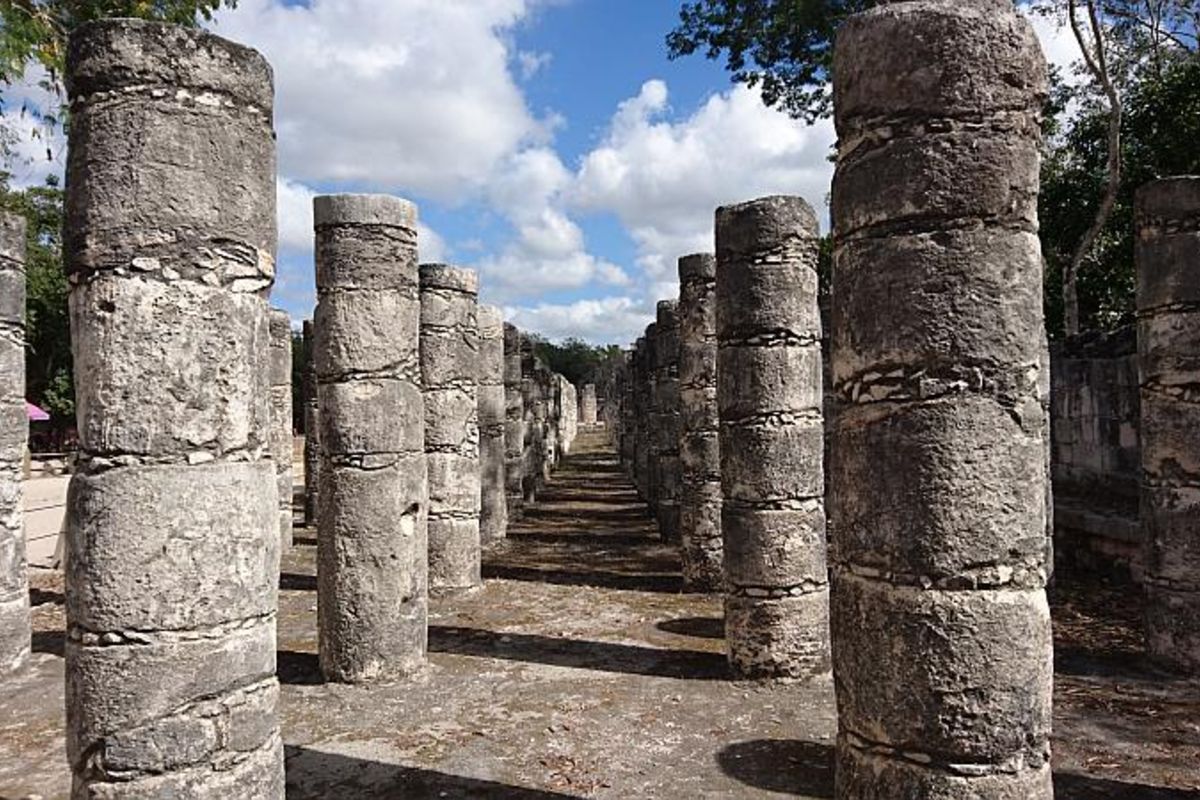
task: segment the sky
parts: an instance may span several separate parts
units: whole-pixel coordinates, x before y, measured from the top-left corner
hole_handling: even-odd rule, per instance
[[[812,204],[826,224],[834,132],[829,120],[807,125],[764,106],[756,91],[732,84],[722,65],[697,55],[670,62],[663,39],[678,21],[678,0],[239,0],[236,8],[221,12],[210,26],[218,34],[254,47],[267,56],[275,71],[279,234],[278,271],[271,302],[288,310],[296,326],[314,306],[312,196],[337,192],[383,192],[418,203],[420,259],[453,263],[480,271],[481,301],[502,307],[507,320],[552,339],[574,336],[596,344],[628,344],[653,319],[656,300],[677,296],[677,258],[711,249],[714,208],[770,194],[799,194]],[[66,148],[53,135],[20,143],[31,165],[17,172],[17,183],[39,181],[46,172],[60,171]],[[1044,19],[1034,22],[1050,61],[1066,65],[1077,53],[1069,35]],[[6,114],[18,114],[20,91],[6,90]]]

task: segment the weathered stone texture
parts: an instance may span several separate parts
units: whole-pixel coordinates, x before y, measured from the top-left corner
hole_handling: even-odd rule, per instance
[[[523,465],[523,504],[534,504],[538,493],[544,483],[545,443],[547,419],[547,401],[543,376],[546,371],[534,351],[534,341],[527,336],[521,336],[521,363],[525,434],[522,452]]]
[[[579,400],[579,422],[585,426],[594,426],[598,423],[596,385],[590,383],[583,385]]]
[[[679,525],[679,489],[680,471],[679,448],[680,424],[680,388],[679,381],[680,323],[677,300],[664,300],[657,303],[655,405],[656,415],[652,421],[654,433],[657,439],[657,468],[655,513],[661,535],[666,542],[678,542],[680,538]]]
[[[421,367],[425,408],[425,447],[429,473],[429,576],[431,589],[445,591],[468,590],[481,584],[480,493],[480,434],[478,410],[478,376],[480,372],[480,346],[477,316],[478,277],[473,271],[440,264],[425,264],[420,267],[421,301]]]
[[[304,520],[307,527],[315,527],[318,517],[320,456],[320,429],[318,396],[314,354],[314,334],[312,321],[306,320],[303,324],[303,337],[305,352],[303,380],[304,437]]]
[[[1030,24],[1002,0],[968,3],[926,0],[880,6],[848,20],[839,33],[835,56],[835,113],[840,146],[832,203],[835,232],[832,373],[835,416],[830,437],[830,524],[834,535],[832,581],[833,663],[839,715],[837,798],[968,797],[984,800],[1050,797],[1049,752],[1052,668],[1050,622],[1044,587],[1048,571],[1047,354],[1042,308],[1042,267],[1036,231],[1040,114],[1045,93],[1046,68]]]
[[[24,400],[25,376],[25,274],[26,224],[24,218],[0,211],[0,680],[24,667],[30,657],[31,635],[29,593],[27,584],[22,479],[22,467],[28,429]]]
[[[427,632],[427,524],[429,503],[425,449],[425,420],[419,356],[421,305],[418,281],[416,207],[403,199],[379,195],[318,196],[314,201],[318,303],[314,317],[314,358],[319,391],[321,464],[318,533],[318,617],[320,666],[327,680],[355,683],[408,674],[424,664]]]
[[[271,427],[271,454],[275,465],[279,508],[279,523],[281,546],[286,550],[293,545],[293,511],[292,507],[293,491],[293,441],[291,324],[287,311],[272,308],[270,312],[269,326],[270,334],[270,393]]]
[[[81,452],[68,497],[66,591],[66,677],[67,751],[78,797],[284,797],[283,756],[276,715],[275,621],[280,539],[275,469],[270,458],[270,345],[267,298],[275,267],[275,177],[271,69],[258,53],[201,31],[126,19],[85,24],[70,37],[66,75],[72,111],[64,229]]]
[[[1136,240],[1142,481],[1140,513],[1144,535],[1144,582],[1147,600],[1146,620],[1147,642],[1151,657],[1166,667],[1188,673],[1200,673],[1200,276],[1200,175],[1157,180],[1142,187],[1136,195]]]
[[[712,254],[696,254],[682,257],[678,263],[680,282],[679,316],[680,320],[679,391],[680,404],[679,473],[679,510],[682,569],[685,588],[692,591],[713,592],[722,588],[721,483],[719,448],[719,411],[717,398],[716,261]]]
[[[818,227],[812,208],[799,197],[769,197],[716,210],[716,331],[718,346],[719,461],[723,496],[721,522],[726,593],[726,636],[732,668],[742,677],[809,678],[827,673],[830,665],[824,505],[821,328],[817,302]]]
[[[505,425],[504,431],[505,453],[505,490],[507,519],[513,521],[521,519],[524,500],[523,482],[525,475],[525,462],[524,453],[526,433],[526,412],[522,378],[521,333],[514,325],[504,323],[503,335],[504,363]]]
[[[556,373],[559,388],[560,404],[560,452],[562,457],[569,455],[578,431],[579,418],[578,393],[574,385],[563,375]]]
[[[642,446],[644,450],[643,496],[653,515],[657,512],[659,478],[659,439],[655,425],[659,413],[657,385],[658,344],[657,323],[649,323],[644,332],[644,358],[642,366],[643,373],[641,383],[643,395],[641,412],[643,423],[641,434]]]
[[[505,378],[504,322],[500,309],[492,306],[479,306],[478,311],[479,355],[478,390],[478,412],[480,441],[479,454],[481,493],[480,524],[480,538],[483,545],[505,538],[507,525],[505,428],[507,420]]]

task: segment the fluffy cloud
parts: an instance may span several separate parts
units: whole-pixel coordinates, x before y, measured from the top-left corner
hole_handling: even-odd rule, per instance
[[[287,177],[307,183],[378,187],[452,200],[480,186],[500,162],[527,142],[545,139],[548,124],[533,117],[509,68],[513,55],[504,36],[528,12],[528,0],[314,0],[304,5],[284,5],[274,0],[242,0],[236,9],[221,13],[214,27],[217,32],[257,48],[269,59],[275,69],[280,169]]]
[[[596,344],[633,341],[654,318],[654,308],[625,296],[611,296],[606,298],[584,300],[563,304],[539,304],[531,306],[508,306],[504,308],[505,317],[522,329],[535,331],[552,339],[575,337]]]
[[[675,122],[668,119],[668,88],[661,80],[646,81],[638,94],[619,105],[603,143],[585,156],[570,194],[573,206],[586,211],[615,212],[638,246],[638,259],[653,290],[672,290],[677,256],[699,251],[711,251],[713,215],[716,206],[776,193],[800,194],[822,213],[833,169],[828,157],[834,140],[832,125],[825,121],[809,127],[763,105],[757,92],[740,86],[710,97],[696,112]]]

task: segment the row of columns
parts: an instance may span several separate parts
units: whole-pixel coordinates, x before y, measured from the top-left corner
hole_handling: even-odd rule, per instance
[[[924,0],[882,6],[847,21],[836,46],[835,110],[840,142],[833,201],[835,231],[829,485],[826,491],[815,214],[798,198],[774,197],[717,210],[715,255],[681,264],[682,307],[666,302],[629,359],[619,448],[669,541],[678,538],[697,586],[714,579],[716,476],[720,477],[721,570],[731,665],[742,676],[812,677],[833,666],[839,713],[837,796],[1049,797],[1050,652],[1046,476],[1046,355],[1036,223],[1038,122],[1045,90],[1044,64],[1030,26],[1003,0],[964,4]],[[283,754],[276,707],[275,623],[284,502],[274,397],[284,357],[266,300],[275,274],[274,152],[271,70],[258,53],[201,31],[119,19],[82,26],[70,41],[66,70],[72,113],[64,231],[81,453],[69,494],[66,572],[67,751],[79,796],[283,797]],[[318,594],[321,668],[330,680],[361,681],[411,672],[423,661],[431,576],[457,590],[477,581],[483,493],[503,494],[509,517],[535,498],[552,466],[571,446],[572,392],[538,359],[532,339],[504,330],[503,348],[483,347],[473,274],[441,265],[417,269],[415,206],[395,197],[343,195],[314,200],[318,294],[312,368],[319,417]],[[1150,646],[1159,659],[1196,668],[1195,497],[1195,281],[1189,277],[1200,233],[1200,182],[1193,178],[1155,184],[1138,195],[1139,281]],[[0,613],[5,614],[0,665],[11,670],[27,658],[28,611],[19,525],[20,391],[22,335],[10,288],[23,282],[20,224],[0,220],[0,404]],[[480,391],[483,351],[503,356],[505,467],[521,464],[519,504],[510,477],[482,481]],[[825,502],[834,532],[831,564],[826,567]],[[684,479],[709,493],[685,500]],[[485,424],[496,433],[494,392]]]

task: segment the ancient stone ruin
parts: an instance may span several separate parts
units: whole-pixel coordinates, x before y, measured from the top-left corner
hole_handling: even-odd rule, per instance
[[[882,2],[844,22],[835,36],[832,97],[838,141],[829,238],[821,237],[822,210],[795,194],[732,199],[712,216],[713,251],[678,258],[679,295],[644,305],[644,336],[588,373],[488,302],[490,269],[418,263],[417,205],[389,194],[330,194],[313,198],[315,309],[309,322],[270,306],[277,238],[272,69],[259,53],[201,30],[124,19],[87,23],[72,35],[66,61],[70,109],[64,241],[80,447],[67,494],[63,566],[27,570],[26,448],[25,221],[0,212],[0,798],[463,797],[757,797],[974,800],[1185,798],[1195,775],[1142,786],[1123,772],[1192,746],[1200,664],[1200,360],[1200,176],[1155,179],[1136,194],[1137,323],[1119,332],[1047,344],[1037,207],[1047,69],[1031,24],[1008,0]],[[1078,582],[1107,560],[1106,584]]]
[[[334,195],[314,199],[318,304],[314,315],[316,364],[320,414],[321,478],[318,532],[318,597],[321,671],[327,680],[356,683],[412,673],[425,659],[428,582],[427,529],[430,501],[426,469],[426,426],[419,355],[421,309],[416,252],[416,208],[406,200],[382,195]]]
[[[26,576],[25,538],[23,516],[22,465],[28,430],[24,401],[25,373],[24,336],[25,314],[25,220],[15,215],[0,212],[0,679],[21,669],[29,659],[31,638],[29,592]]]
[[[812,208],[799,197],[772,197],[718,209],[716,215],[716,333],[720,429],[721,519],[724,553],[726,639],[731,666],[739,676],[809,678],[829,671],[829,590],[826,564],[820,323],[817,305],[817,222]]]
[[[1052,797],[1049,758],[1052,665],[1050,621],[1044,584],[1049,574],[1047,528],[1046,338],[1042,316],[1042,265],[1036,229],[1040,120],[1046,89],[1045,65],[1029,22],[1004,1],[957,4],[928,0],[879,7],[849,20],[838,35],[835,56],[835,113],[840,145],[833,192],[832,388],[835,412],[830,426],[829,511],[833,533],[832,596],[833,659],[839,718],[836,797]]]
[[[1144,533],[1144,582],[1147,599],[1147,646],[1152,657],[1167,667],[1195,674],[1200,673],[1200,426],[1200,362],[1200,275],[1195,274],[1200,266],[1200,176],[1155,181],[1140,188],[1136,198],[1137,243],[1138,367],[1140,388],[1142,485],[1140,514]]]
[[[260,54],[207,33],[119,19],[86,25],[72,37],[66,63],[72,114],[64,232],[65,262],[69,279],[80,453],[69,496],[65,580],[67,637],[65,643],[67,755],[74,777],[73,797],[284,797],[283,749],[277,718],[276,619],[280,540],[276,470],[271,456],[269,290],[273,280],[275,232],[271,70]],[[203,96],[222,96],[222,103],[196,103]]]

